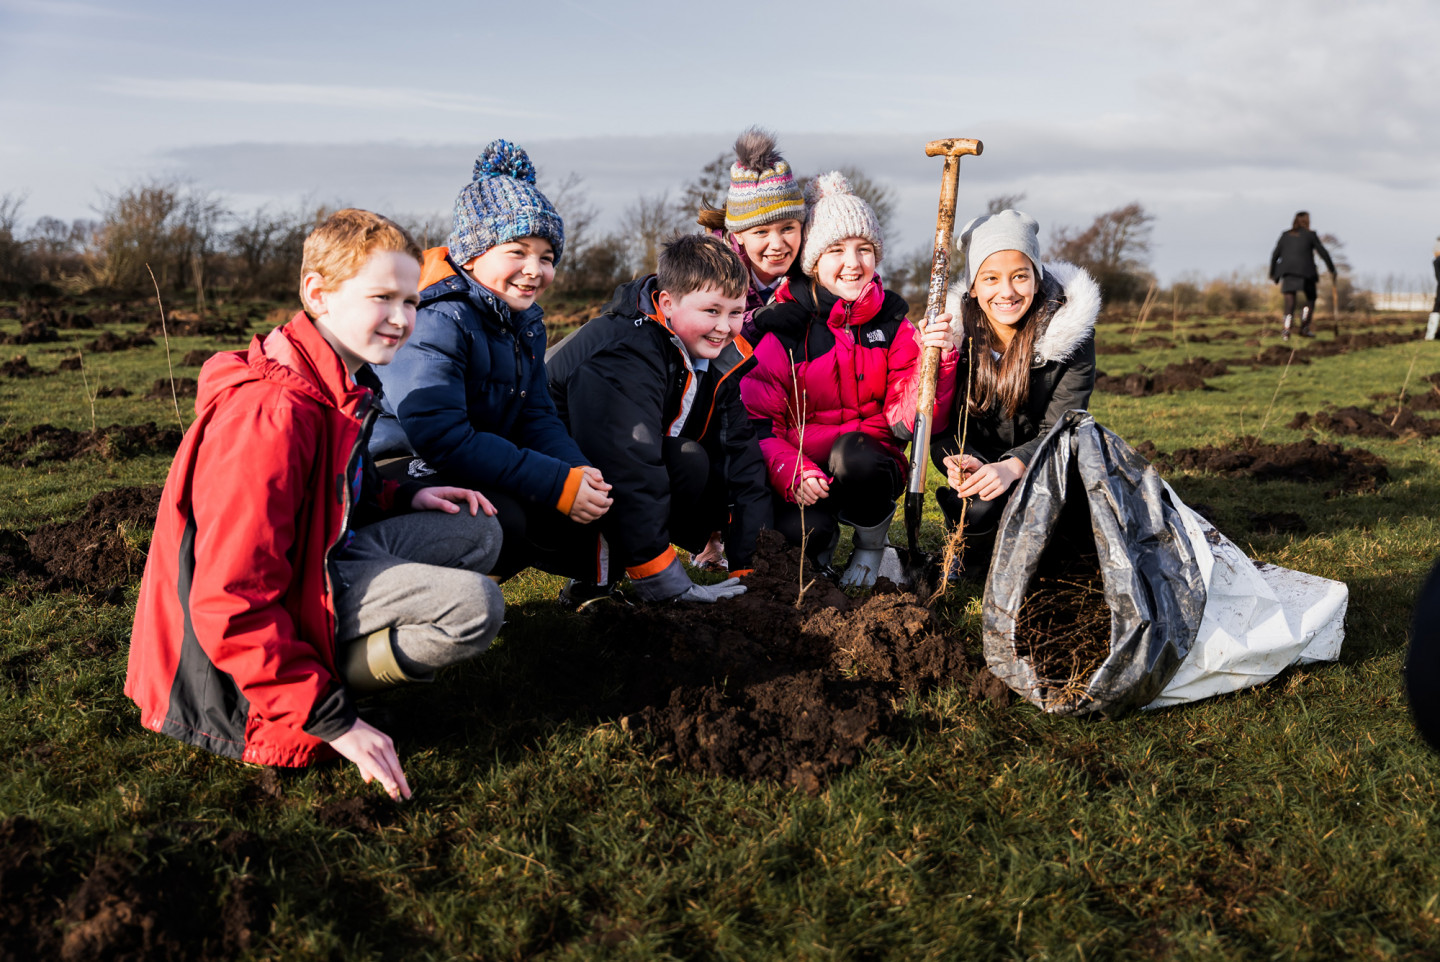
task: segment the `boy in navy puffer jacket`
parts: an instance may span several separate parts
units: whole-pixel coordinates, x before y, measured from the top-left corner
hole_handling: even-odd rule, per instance
[[[610,508],[609,485],[570,437],[548,394],[545,364],[546,334],[536,297],[548,287],[564,247],[563,221],[535,184],[535,170],[524,150],[501,139],[489,143],[476,163],[474,177],[457,198],[449,247],[425,251],[415,335],[381,376],[385,391],[382,416],[376,426],[370,449],[376,460],[406,467],[412,478],[436,475],[448,482],[479,488],[496,507],[505,538],[495,572],[502,579],[530,566],[573,577],[593,576],[596,531],[591,524]]]

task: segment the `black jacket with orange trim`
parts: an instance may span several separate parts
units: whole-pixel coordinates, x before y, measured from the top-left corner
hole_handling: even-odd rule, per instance
[[[613,486],[613,506],[602,521],[613,558],[634,578],[662,570],[674,557],[668,529],[670,502],[668,474],[662,459],[662,441],[668,436],[695,440],[703,446],[728,483],[729,525],[725,537],[728,563],[733,571],[750,567],[758,531],[771,525],[771,504],[764,462],[748,415],[740,399],[739,379],[754,366],[749,344],[739,337],[697,376],[678,337],[657,318],[653,297],[658,291],[654,274],[620,286],[601,313],[549,350],[546,361],[551,398],[581,450]]]

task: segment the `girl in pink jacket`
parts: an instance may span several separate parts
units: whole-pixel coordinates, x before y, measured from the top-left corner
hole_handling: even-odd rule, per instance
[[[845,586],[871,586],[875,582],[896,500],[907,481],[908,464],[904,451],[914,419],[915,379],[921,349],[936,346],[943,351],[935,410],[946,411],[953,402],[956,356],[948,314],[932,319],[922,339],[906,317],[908,306],[900,295],[884,290],[875,269],[883,255],[883,237],[873,209],[854,193],[838,171],[813,181],[800,264],[806,279],[785,278],[770,304],[755,313],[757,367],[742,381],[742,398],[756,426],[774,497],[775,526],[793,544],[804,542],[813,564],[827,569],[843,523],[854,527],[854,550],[840,583]]]

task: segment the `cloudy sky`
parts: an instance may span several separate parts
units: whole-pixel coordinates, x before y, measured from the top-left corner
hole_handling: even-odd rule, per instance
[[[404,6],[391,2],[195,2],[0,0],[0,192],[26,195],[22,218],[91,216],[104,193],[152,177],[178,177],[224,195],[234,207],[338,201],[407,215],[446,212],[483,144],[500,135],[529,148],[546,184],[574,171],[610,223],[639,195],[677,188],[752,123],[775,129],[787,158],[802,172],[853,164],[895,189],[899,202],[891,250],[919,249],[932,231],[940,162],[923,157],[923,143],[944,136],[979,137],[986,151],[961,167],[961,217],[1000,193],[1021,193],[1044,227],[1086,223],[1099,212],[1137,200],[1156,215],[1153,266],[1162,279],[1258,270],[1296,209],[1308,208],[1317,229],[1339,235],[1357,272],[1378,284],[1389,274],[1425,280],[1440,219],[1440,5],[1428,0],[1269,2],[995,2],[903,0],[756,5],[568,0]]]

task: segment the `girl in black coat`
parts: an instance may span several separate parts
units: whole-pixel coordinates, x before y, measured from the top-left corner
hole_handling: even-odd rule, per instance
[[[1098,287],[1087,272],[1068,263],[1041,263],[1037,222],[1021,212],[1009,210],[970,221],[960,238],[965,277],[951,285],[946,310],[957,317],[969,342],[958,368],[950,430],[939,432],[931,447],[932,460],[946,473],[949,486],[938,489],[937,499],[949,528],[965,522],[964,569],[974,576],[988,569],[998,525],[1013,486],[1025,473],[1041,441],[1066,410],[1086,408],[1095,382],[1094,326],[1101,305]],[[969,401],[964,451],[960,450],[960,426],[965,420],[967,392]]]
[[[1308,212],[1300,211],[1295,216],[1290,230],[1282,233],[1272,253],[1270,267],[1270,278],[1280,284],[1284,302],[1284,317],[1282,338],[1289,340],[1297,293],[1303,291],[1308,299],[1301,316],[1300,337],[1313,337],[1310,326],[1317,295],[1318,272],[1314,262],[1314,254],[1318,253],[1326,264],[1333,281],[1336,275],[1333,260],[1315,232],[1311,230]]]

